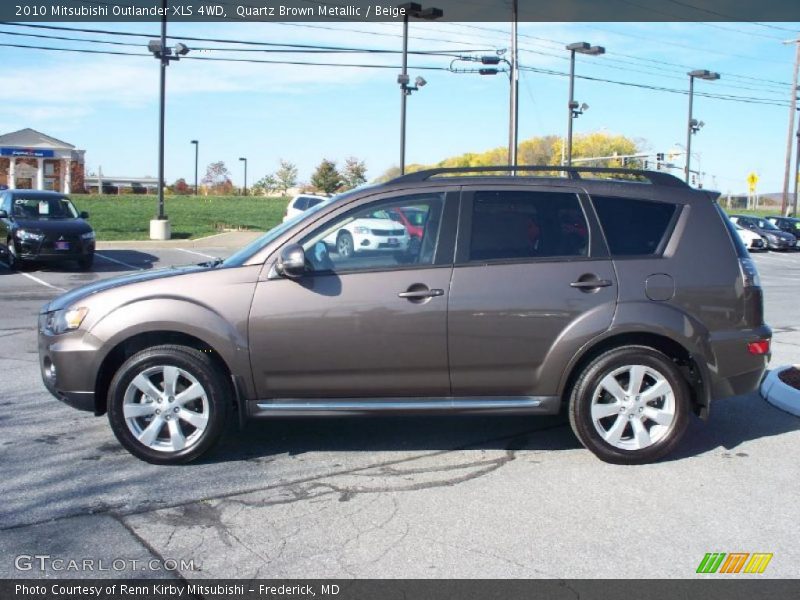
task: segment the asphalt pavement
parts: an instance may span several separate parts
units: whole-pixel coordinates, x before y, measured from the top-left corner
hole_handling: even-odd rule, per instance
[[[779,411],[754,394],[716,402],[707,423],[694,419],[677,454],[658,464],[631,467],[603,464],[581,447],[563,417],[407,417],[280,420],[251,423],[243,432],[232,425],[218,448],[202,461],[179,467],[152,466],[137,460],[120,447],[104,419],[77,411],[54,400],[41,385],[37,363],[36,316],[42,303],[77,285],[137,269],[192,263],[230,254],[243,240],[223,236],[189,244],[104,244],[91,272],[52,267],[17,274],[0,267],[0,519],[0,577],[83,576],[193,577],[406,577],[691,578],[706,552],[768,552],[774,555],[763,577],[797,577],[800,572],[797,513],[800,490],[800,419]],[[765,289],[766,317],[775,330],[773,366],[800,362],[800,254],[769,253],[755,256]],[[93,572],[70,570],[57,560],[95,560]],[[50,555],[26,570],[26,555]]]

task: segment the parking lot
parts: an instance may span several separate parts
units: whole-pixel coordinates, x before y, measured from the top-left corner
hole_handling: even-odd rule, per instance
[[[0,474],[3,501],[0,505],[0,577],[39,577],[43,572],[16,570],[15,557],[24,553],[65,559],[184,560],[192,563],[175,573],[128,565],[123,570],[95,571],[94,576],[172,577],[408,577],[689,578],[706,552],[766,552],[775,554],[763,577],[798,577],[800,552],[797,542],[797,499],[800,495],[800,419],[774,409],[754,393],[715,404],[708,424],[694,419],[677,454],[657,464],[632,467],[607,465],[579,446],[565,418],[473,417],[393,417],[377,419],[281,420],[251,423],[243,432],[232,425],[219,447],[202,461],[181,467],[159,467],[138,461],[120,447],[104,419],[76,411],[51,398],[40,382],[36,346],[36,316],[40,306],[63,291],[94,280],[134,270],[199,262],[236,250],[222,236],[195,245],[151,247],[146,243],[100,249],[92,272],[53,267],[17,274],[0,267],[0,371],[3,380],[0,398]],[[765,290],[767,322],[774,328],[773,365],[800,363],[800,252],[755,254]],[[48,576],[86,576],[86,572],[49,570]]]

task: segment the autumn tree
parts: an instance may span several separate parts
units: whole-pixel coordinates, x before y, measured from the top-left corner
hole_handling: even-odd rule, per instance
[[[364,161],[360,160],[355,157],[350,157],[346,159],[344,168],[342,173],[343,189],[352,189],[367,182],[366,173],[367,169]]]
[[[251,190],[254,195],[260,195],[265,196],[273,194],[281,188],[281,185],[274,174],[268,174],[253,184]]]
[[[231,174],[225,165],[224,161],[218,161],[209,164],[206,170],[206,175],[201,179],[207,192],[223,195],[230,194],[233,190],[233,185],[231,179]]]
[[[169,188],[172,194],[185,195],[192,193],[192,188],[188,185],[184,178],[178,178]]]
[[[316,189],[328,194],[332,194],[338,190],[343,184],[342,176],[336,167],[336,162],[327,159],[323,159],[316,169],[314,173],[311,177],[310,182]]]

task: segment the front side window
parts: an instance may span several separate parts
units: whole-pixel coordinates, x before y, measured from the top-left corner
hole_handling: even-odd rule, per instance
[[[628,198],[592,195],[592,198],[612,256],[632,256],[651,255],[657,252],[668,229],[677,208],[675,204]]]
[[[587,224],[577,196],[569,193],[518,191],[479,191],[474,193],[469,261],[506,260],[534,258],[567,257],[587,256],[589,237]]]
[[[438,240],[444,201],[444,193],[414,195],[379,201],[355,209],[328,222],[301,242],[312,271],[317,273],[330,272],[337,273],[366,270],[382,270],[412,266],[432,264]],[[398,219],[398,213],[407,210],[419,211],[425,215],[424,226],[412,227]]]

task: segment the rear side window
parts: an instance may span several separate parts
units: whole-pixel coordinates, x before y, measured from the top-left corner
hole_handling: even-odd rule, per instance
[[[677,206],[673,204],[610,196],[591,196],[606,238],[611,255],[622,256],[652,255],[657,252],[675,214]]]
[[[576,195],[564,193],[518,191],[476,191],[474,196],[469,260],[474,261],[559,257],[578,257],[587,255],[589,237],[587,224]]]
[[[309,198],[311,197],[307,198],[307,208],[310,208],[315,206],[321,203],[323,200],[319,198]]]

